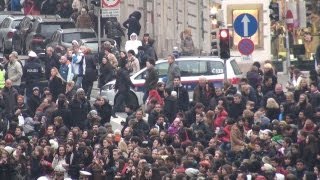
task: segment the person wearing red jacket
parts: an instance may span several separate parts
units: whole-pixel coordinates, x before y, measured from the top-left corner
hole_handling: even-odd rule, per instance
[[[228,116],[228,114],[225,110],[223,106],[219,105],[215,108],[215,118],[213,122],[213,126],[214,128],[221,127],[224,125],[225,120]]]

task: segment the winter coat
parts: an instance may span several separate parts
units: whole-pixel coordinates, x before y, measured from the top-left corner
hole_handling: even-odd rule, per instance
[[[2,93],[5,105],[5,111],[4,109],[5,114],[10,114],[11,116],[14,112],[14,110],[17,104],[17,96],[19,95],[17,90],[13,87],[12,86],[9,90],[6,86],[2,91]]]
[[[115,70],[113,66],[108,62],[105,64],[100,64],[100,73],[99,77],[98,86],[100,88],[106,84],[114,78],[115,74]]]
[[[82,52],[78,52],[78,53],[72,55],[72,67],[73,73],[74,75],[83,76],[85,73],[86,67],[86,63],[84,54]]]
[[[188,110],[189,106],[189,95],[187,89],[181,85],[177,87],[174,87],[174,91],[178,92],[177,93],[177,104],[178,108],[177,106],[179,112],[184,112]]]
[[[59,94],[63,94],[65,91],[65,86],[63,82],[59,77],[56,76],[54,77],[53,78],[49,80],[49,84],[48,86],[50,90],[51,94],[52,92],[53,101],[55,102],[58,97]]]
[[[129,50],[132,50],[136,53],[134,54],[138,54],[138,47],[142,46],[142,42],[140,40],[136,39],[137,40],[132,40],[132,36],[137,35],[136,33],[132,33],[130,36],[130,40],[126,41],[125,45],[125,49],[127,53]]]
[[[14,168],[13,164],[9,163],[5,163],[7,164],[0,164],[0,179],[7,180],[16,180],[17,178],[16,173],[17,173]]]
[[[52,113],[52,117],[53,119],[58,116],[62,117],[63,120],[65,125],[69,128],[70,128],[75,125],[77,124],[74,124],[73,117],[71,113],[70,109],[63,107],[64,108],[57,107],[59,108]]]
[[[85,72],[86,72],[84,77],[84,81],[87,81],[92,82],[97,80],[97,73],[96,66],[97,60],[95,56],[91,54],[89,55],[85,55],[86,64],[86,68]]]
[[[62,126],[56,127],[55,136],[57,137],[58,141],[58,142],[62,142],[62,143],[64,142],[66,137],[67,137],[69,130],[65,125],[60,125]]]
[[[55,54],[53,54],[53,55],[49,57],[47,54],[44,58],[45,64],[45,76],[48,81],[51,75],[51,69],[54,67],[56,67],[58,70],[60,66],[59,57]]]
[[[266,94],[264,96],[261,103],[261,106],[264,107],[266,106],[267,99],[269,98],[273,98],[278,102],[276,103],[281,104],[285,102],[286,100],[286,98],[284,92],[279,93],[281,94],[277,94],[273,91],[271,91]]]
[[[146,91],[149,91],[153,89],[156,89],[158,81],[159,81],[159,77],[158,72],[153,66],[152,68],[148,68],[146,71],[146,75],[145,80],[144,87]]]
[[[224,126],[224,122],[228,116],[228,113],[224,110],[218,114],[217,115],[213,122],[213,126],[216,127],[220,127]]]
[[[40,170],[41,168],[40,160],[42,159],[35,157],[31,157],[30,168],[31,166],[30,172],[31,170],[31,176],[30,174],[31,179],[36,179],[40,177],[42,175]]]
[[[72,153],[68,153],[66,156],[66,163],[69,164],[68,171],[69,176],[73,179],[78,179],[80,174],[79,172],[81,168],[80,165],[81,164],[83,164],[83,160],[81,154],[78,152],[74,152]]]
[[[278,119],[280,113],[280,109],[278,108],[270,108],[266,107],[266,111],[265,116],[271,120],[271,121],[275,119]]]
[[[76,24],[76,28],[85,28],[89,29],[93,27],[93,24],[90,16],[88,15],[90,14],[81,14],[77,17]]]
[[[177,127],[174,126],[173,123],[169,126],[167,133],[168,131],[168,134],[172,136],[176,135],[179,131],[180,127],[179,126]]]
[[[164,114],[168,119],[170,123],[173,122],[174,119],[176,115],[177,111],[177,100],[176,98],[172,96],[169,96],[165,98],[164,103],[165,101],[164,105],[164,109],[163,107]]]
[[[99,105],[94,104],[94,108],[97,110],[98,114],[101,118],[100,122],[103,126],[106,123],[110,122],[111,115],[112,110],[112,106],[107,102],[105,102],[105,104],[101,106],[97,106]]]
[[[140,70],[140,65],[139,60],[135,57],[134,56],[130,59],[128,59],[128,66],[129,66],[128,68],[131,76],[132,75],[136,73]]]
[[[28,100],[27,103],[28,103],[29,113],[30,111],[32,118],[34,115],[36,110],[39,106],[41,104],[41,100],[39,96],[32,95]]]
[[[134,88],[135,87],[130,78],[128,70],[124,68],[120,68],[117,73],[115,87],[116,91],[117,90],[120,92],[124,93],[128,93],[130,90],[130,86]]]
[[[139,22],[139,21],[141,17],[141,13],[139,11],[135,11],[131,14],[130,14],[128,19],[124,22],[123,21],[123,26],[128,29],[128,36],[132,34],[132,33],[136,33],[138,35],[140,34],[141,26]]]
[[[14,62],[9,62],[7,68],[7,74],[8,80],[9,78],[12,82],[12,85],[15,86],[20,86],[21,82],[21,79],[23,75],[23,71],[22,66],[16,59]]]
[[[178,65],[174,62],[171,64],[169,64],[168,69],[167,79],[166,83],[166,87],[171,88],[173,87],[173,83],[174,77],[176,77],[181,76],[180,69]]]
[[[146,138],[149,132],[150,128],[148,124],[142,119],[143,120],[134,120],[136,121],[133,127],[133,136],[137,136],[142,138]]]
[[[253,88],[257,88],[258,85],[261,85],[262,78],[257,71],[248,71],[246,75],[246,76],[248,80],[249,86],[250,84]]]
[[[25,80],[27,85],[31,85],[35,83],[39,83],[42,76],[42,70],[41,66],[39,62],[39,60],[35,59],[31,59],[27,61],[23,69],[23,77]]]
[[[91,109],[91,107],[89,101],[85,99],[86,100],[78,100],[76,97],[71,103],[69,107],[71,107],[70,108],[75,125],[79,125],[81,129],[85,129],[84,124],[85,120],[87,119],[87,115]]]
[[[115,19],[111,19],[113,20],[109,20],[106,22],[106,26],[105,28],[107,37],[112,39],[124,36],[125,34],[121,26],[121,24]]]
[[[240,130],[237,124],[234,124],[231,128],[230,143],[231,141],[231,150],[237,152],[241,151],[245,148],[244,143],[245,145],[244,139],[244,135]]]
[[[56,0],[54,1],[50,0],[46,0],[42,2],[41,5],[40,12],[41,14],[50,15],[55,15],[55,8],[56,10],[55,6],[57,2]]]

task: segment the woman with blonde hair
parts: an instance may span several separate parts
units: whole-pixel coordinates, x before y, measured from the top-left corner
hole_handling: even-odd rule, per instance
[[[279,105],[274,98],[269,98],[267,99],[266,110],[266,117],[267,117],[271,120],[278,119],[280,112],[280,107]]]
[[[118,147],[121,153],[124,158],[128,158],[129,154],[128,156],[128,146],[125,141],[121,140],[123,141],[121,141],[118,143]]]
[[[55,102],[57,99],[58,95],[64,93],[65,91],[65,87],[64,82],[65,82],[63,78],[61,76],[58,69],[55,67],[54,66],[51,70],[51,76],[49,80],[49,87],[51,94],[52,92],[53,101]]]
[[[294,98],[295,102],[298,102],[300,95],[306,93],[309,89],[308,83],[308,79],[306,77],[302,77],[297,85],[295,90],[294,91]]]

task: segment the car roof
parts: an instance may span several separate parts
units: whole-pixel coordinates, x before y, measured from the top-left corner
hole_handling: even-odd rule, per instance
[[[180,57],[175,59],[175,61],[195,61],[193,60],[202,61],[218,61],[223,62],[223,59],[218,58],[220,57],[214,56],[186,56],[184,57]],[[168,61],[166,59],[162,59],[157,61],[156,60],[156,64],[166,62]],[[233,60],[234,58],[232,57],[228,60]]]
[[[59,30],[60,32],[65,34],[66,33],[81,32],[94,32],[94,30],[92,29],[86,29],[80,28],[82,29],[78,28],[73,28],[69,29],[61,29]]]
[[[1,10],[0,15],[24,15],[24,13],[20,11],[2,11]]]
[[[22,20],[25,16],[20,15],[18,16],[14,16],[10,15],[8,16],[4,19],[9,18],[16,20]]]
[[[98,38],[84,38],[86,39],[82,39],[79,41],[86,42],[93,42],[98,41]],[[109,38],[101,38],[101,42],[108,41],[115,41],[113,39]]]
[[[74,23],[71,19],[65,18],[59,18],[55,19],[51,18],[47,19],[48,18],[43,18],[45,19],[42,19],[39,21],[40,23],[45,22],[67,22]]]

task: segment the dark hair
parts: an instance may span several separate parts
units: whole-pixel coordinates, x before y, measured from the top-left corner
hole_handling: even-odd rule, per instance
[[[172,89],[167,87],[166,89],[165,87],[165,92],[170,96],[172,92]]]
[[[148,62],[152,65],[155,66],[155,60],[153,59],[148,59],[147,62]]]
[[[130,54],[129,53],[133,55],[135,55],[135,54],[134,50],[130,50],[126,53]]]

